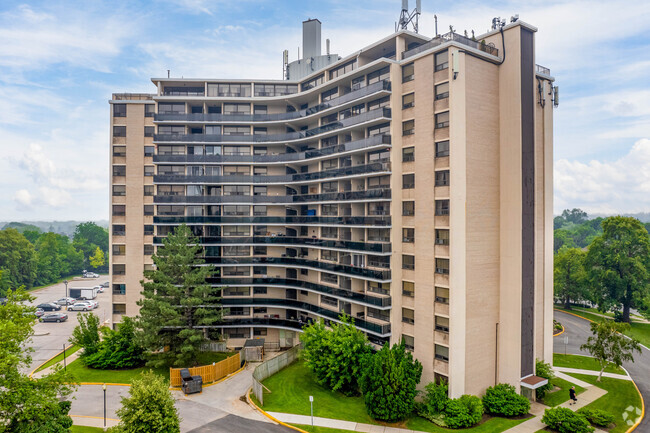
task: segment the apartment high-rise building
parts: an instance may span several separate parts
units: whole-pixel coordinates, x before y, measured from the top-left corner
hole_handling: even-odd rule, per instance
[[[114,94],[112,101],[111,283],[113,290],[113,323],[118,323],[123,315],[136,315],[142,275],[161,239],[182,223],[189,225],[204,247],[205,260],[220,269],[210,283],[223,288],[224,321],[218,325],[232,348],[242,346],[246,338],[262,338],[278,347],[297,344],[301,327],[314,320],[337,321],[341,313],[348,314],[375,345],[403,340],[423,366],[422,384],[442,378],[449,380],[451,395],[478,394],[499,381],[530,388],[536,359],[552,360],[552,142],[553,79],[548,69],[535,65],[534,27],[518,20],[472,40],[452,32],[432,39],[403,29],[346,57],[320,53],[320,21],[310,19],[304,27],[309,50],[319,61],[304,58],[287,65],[289,80],[153,78],[156,91],[150,95]]]

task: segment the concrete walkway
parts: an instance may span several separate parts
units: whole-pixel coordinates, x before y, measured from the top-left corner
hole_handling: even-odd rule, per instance
[[[577,369],[573,368],[559,367],[552,367],[556,375],[563,373],[574,373],[588,375],[597,376],[599,375],[599,371]],[[602,376],[605,377],[623,380],[631,381],[633,379],[628,375],[624,375],[612,373],[603,372]],[[577,385],[582,386],[577,383],[578,379],[571,377],[568,379],[562,377],[563,379],[571,381]]]
[[[367,424],[327,418],[315,417],[313,419],[314,426],[325,427],[359,432],[380,433],[415,433],[413,430]],[[293,424],[311,425],[312,421],[310,416],[273,412],[266,412],[275,418],[283,422]]]

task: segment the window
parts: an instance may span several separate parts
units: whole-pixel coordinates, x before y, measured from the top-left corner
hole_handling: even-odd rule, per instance
[[[368,241],[377,242],[390,242],[390,229],[368,228],[367,231],[367,237]]]
[[[435,359],[441,360],[447,362],[449,361],[449,348],[447,347],[436,344],[435,347]]]
[[[402,96],[402,103],[403,109],[413,108],[414,104],[414,93],[410,93]]]
[[[115,216],[124,216],[126,212],[126,206],[124,205],[113,205],[112,208],[112,215]]]
[[[435,56],[435,71],[440,71],[448,68],[448,51],[442,51],[444,52],[437,53]]]
[[[249,246],[224,246],[222,249],[222,255],[225,256],[249,256],[250,254],[250,250]]]
[[[223,153],[224,155],[229,156],[241,156],[250,155],[250,147],[246,146],[224,146]]]
[[[266,206],[256,205],[257,206],[253,206],[253,215],[256,216],[266,216],[267,214],[267,208]]]
[[[374,177],[368,178],[368,189],[383,188],[389,188],[390,186],[390,176],[377,176],[379,177]]]
[[[187,188],[187,196],[203,196],[203,185],[188,185]]]
[[[402,135],[404,136],[413,135],[414,133],[415,120],[410,120],[402,122]]]
[[[449,156],[449,143],[450,143],[447,139],[446,141],[436,142],[435,145],[435,156],[438,157],[444,157]]]
[[[113,156],[118,157],[126,157],[126,146],[113,146]]]
[[[126,284],[113,284],[113,288],[112,293],[115,295],[125,295],[126,293]]]
[[[289,84],[290,85],[278,84],[255,84],[254,88],[255,96],[281,96],[296,93],[298,92],[298,86]]]
[[[338,96],[338,87],[335,87],[331,89],[321,93],[321,101],[324,102],[330,101],[332,99]]]
[[[144,166],[144,176],[153,176],[155,172],[155,166]]]
[[[449,245],[449,230],[443,229],[436,229],[435,237],[436,235],[435,243],[439,245]]]
[[[259,156],[266,155],[267,155],[268,151],[267,147],[261,147],[255,146],[253,149],[253,155]]]
[[[439,316],[435,316],[435,330],[447,333],[449,332],[449,318]]]
[[[150,157],[154,156],[155,151],[155,147],[153,146],[145,146],[144,149],[144,156],[146,157]]]
[[[371,163],[389,161],[390,157],[390,150],[378,150],[380,151],[376,151],[370,152],[368,154],[368,163]]]
[[[125,196],[126,194],[126,186],[124,185],[113,185],[112,188],[112,195],[115,196]]]
[[[330,80],[331,80],[339,76],[352,71],[357,68],[356,67],[356,59],[334,69],[329,72],[329,76]]]
[[[125,255],[125,245],[113,245],[112,248],[112,254],[115,256],[121,255]]]
[[[122,315],[126,314],[126,304],[113,304],[113,314],[116,315]],[[113,273],[116,275],[117,275],[115,272]]]
[[[415,149],[414,147],[410,147],[402,149],[402,162],[412,162],[414,161],[414,157]]]
[[[406,201],[402,202],[402,215],[405,216],[413,216],[415,211],[415,202],[413,201]]]
[[[406,174],[401,177],[403,177],[402,182],[402,189],[413,189],[415,186],[415,174]]]
[[[435,272],[441,274],[449,274],[449,259],[436,258],[435,261]]]
[[[385,295],[389,295],[390,293],[390,283],[381,283],[369,281],[367,289],[369,292],[381,294]]]
[[[113,104],[113,116],[116,117],[126,117],[127,109],[127,108],[126,104]]]
[[[119,165],[115,165],[114,167],[113,165],[113,176],[125,176],[126,174],[126,166]]]
[[[324,238],[337,238],[338,236],[338,228],[336,227],[322,227],[321,230],[321,237]]]
[[[449,177],[450,173],[449,170],[445,170],[441,171],[436,171],[435,174],[435,186],[449,186]]]
[[[449,302],[449,289],[447,288],[440,287],[436,286],[435,289],[435,302],[436,302],[444,304],[448,304]]]
[[[267,194],[267,187],[265,186],[254,186],[253,189],[253,195],[258,196],[266,196]]]
[[[267,287],[254,287],[253,290],[253,294],[256,295],[267,294]]]
[[[405,323],[414,324],[414,310],[406,308],[402,308],[402,322]]]
[[[145,104],[145,117],[154,117],[155,109],[155,105],[151,104],[147,104],[146,106]]]
[[[194,87],[176,86],[166,86],[163,93],[166,96],[204,96],[204,86],[198,87],[199,86]]]
[[[253,331],[253,335],[256,336],[266,336],[267,334],[267,329],[265,328],[254,328]],[[255,314],[255,310],[254,308],[254,312]]]
[[[223,115],[240,115],[244,114],[246,115],[250,114],[251,109],[250,104],[246,104],[240,103],[241,104],[231,103],[226,103],[223,107]]]
[[[261,275],[266,276],[267,274],[267,267],[265,266],[254,266],[253,269],[253,274],[256,275]]]
[[[415,286],[415,282],[402,281],[402,295],[410,297],[414,297]]]
[[[266,105],[254,105],[253,112],[253,114],[258,115],[264,115],[268,114],[268,110]]]
[[[327,250],[321,250],[321,259],[324,260],[331,261],[335,262],[338,261],[338,253],[337,251]]]
[[[381,310],[370,307],[367,308],[368,317],[375,318],[386,322],[390,321],[390,313],[389,311]]]
[[[144,185],[144,196],[153,196],[154,194],[154,186],[152,185]]]
[[[329,170],[338,168],[338,159],[329,159],[331,160],[326,160],[321,163],[322,170]]]
[[[153,255],[154,253],[154,247],[155,246],[146,244],[146,245],[143,246],[143,254],[146,255]]]
[[[402,242],[407,243],[413,243],[414,241],[414,228],[403,228],[402,231]]]
[[[246,287],[227,287],[223,289],[223,295],[226,296],[249,296],[250,294],[250,288]]]
[[[382,97],[384,98],[377,99],[369,102],[368,105],[368,111],[370,111],[381,108],[386,107],[388,107],[390,103],[390,98],[388,97]]]
[[[328,193],[337,192],[338,190],[338,183],[337,181],[334,181],[330,182],[325,182],[321,184],[321,192],[324,193]]]
[[[248,126],[224,126],[223,129],[223,135],[232,136],[241,136],[250,135],[250,127]]]
[[[179,145],[175,145],[177,146],[158,146],[158,155],[185,155],[185,146]]]
[[[414,349],[414,337],[408,335],[402,334],[402,339],[404,343],[405,348],[408,350],[413,351]]]
[[[265,246],[254,246],[253,249],[253,255],[267,255],[267,247]]]
[[[114,264],[113,267],[113,275],[125,275],[125,264]]]
[[[220,83],[218,84],[208,84],[208,96],[214,97],[215,96],[224,97],[222,96],[231,97],[251,97],[251,84],[227,83]]]
[[[250,236],[250,226],[223,226],[223,236]]]
[[[338,300],[335,298],[324,295],[321,295],[321,302],[322,304],[334,307],[338,307]]]
[[[438,216],[442,216],[449,215],[450,211],[449,206],[449,200],[436,200],[435,203],[435,215]]]
[[[224,166],[223,171],[224,176],[239,175],[250,175],[250,167],[248,166]]]
[[[116,137],[126,137],[126,126],[114,126],[113,129],[113,136]]]
[[[316,77],[302,83],[301,86],[301,91],[305,91],[322,84],[324,81],[324,74],[320,74],[320,75]]]
[[[185,103],[159,103],[158,110],[159,114],[185,114]]]
[[[353,91],[358,90],[364,87],[365,87],[366,76],[361,76],[353,79],[352,78],[351,86],[351,90]]]
[[[390,78],[390,68],[391,67],[387,66],[377,71],[371,72],[368,76],[368,85],[372,84],[376,82],[387,80]]]
[[[239,185],[225,185],[224,188],[224,195],[227,196],[237,196],[250,195],[250,188],[249,186]]]
[[[390,124],[388,123],[384,123],[386,124],[383,124],[368,128],[368,134],[369,138],[371,136],[385,134],[389,134],[390,132]]]
[[[415,259],[413,255],[404,255],[403,253],[402,258],[402,269],[407,270],[414,270],[415,268]]]
[[[223,216],[248,216],[250,213],[250,206],[242,205],[224,205],[223,208]]]
[[[321,281],[324,282],[334,284],[338,284],[338,276],[334,274],[324,273],[326,272],[321,272]]]
[[[449,111],[441,113],[435,115],[435,128],[437,129],[449,127]]]
[[[334,113],[327,116],[321,117],[321,125],[326,125],[332,123],[337,122],[338,118],[338,117],[337,113]]]
[[[153,137],[155,132],[155,127],[153,126],[145,126],[144,129],[144,136],[147,137]]]
[[[435,100],[440,100],[445,99],[449,97],[449,82],[448,82],[435,86]]]
[[[324,216],[334,216],[338,215],[338,205],[328,204],[326,205],[322,205],[321,208],[321,215]]]
[[[412,63],[402,67],[402,82],[405,83],[413,80],[414,78],[414,63]]]

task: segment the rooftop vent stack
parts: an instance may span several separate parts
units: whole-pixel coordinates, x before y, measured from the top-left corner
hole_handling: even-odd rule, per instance
[[[321,22],[317,19],[309,19],[303,22],[303,59],[307,59],[313,57],[317,57],[321,55]]]
[[[330,56],[330,39],[326,39],[326,55]]]

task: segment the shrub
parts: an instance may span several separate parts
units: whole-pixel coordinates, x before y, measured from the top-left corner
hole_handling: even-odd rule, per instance
[[[80,356],[82,360],[86,357],[92,355],[98,351],[100,346],[99,317],[92,313],[87,314],[78,314],[77,316],[79,324],[74,328],[70,342],[82,348],[83,350]]]
[[[590,409],[585,407],[578,410],[577,413],[581,414],[592,424],[601,427],[606,427],[613,423],[615,419],[614,415],[608,412],[598,409]]]
[[[536,399],[541,400],[549,390],[553,389],[553,385],[551,383],[551,379],[555,378],[551,365],[542,361],[538,359],[536,361],[536,370],[535,374],[536,376],[548,379],[549,382],[547,384],[536,389]]]
[[[99,348],[95,353],[83,357],[82,360],[88,367],[99,369],[117,369],[132,368],[140,366],[144,364],[144,350],[136,341],[134,321],[130,317],[124,316],[116,332],[106,327],[101,329],[103,340],[99,343]]]
[[[482,400],[485,411],[490,414],[508,417],[524,415],[530,410],[530,403],[527,398],[516,393],[515,387],[508,384],[500,384],[488,388],[485,395]]]
[[[585,417],[567,408],[560,408],[546,409],[543,417],[542,422],[552,429],[562,433],[589,433],[594,432],[595,429],[591,426]]]
[[[404,419],[413,412],[415,395],[417,394],[416,387],[420,380],[422,369],[421,363],[413,358],[412,354],[406,350],[403,340],[399,345],[395,344],[391,349],[387,342],[380,351],[373,355],[368,357],[360,384],[368,414],[375,419],[393,422]]]
[[[478,424],[481,420],[483,413],[483,405],[481,401],[478,397],[470,395],[464,395],[456,399],[451,399],[447,402],[445,410],[445,422],[449,428],[467,428]]]
[[[423,400],[422,411],[431,415],[443,412],[449,399],[448,394],[448,385],[445,380],[438,384],[432,382],[425,386],[425,393]]]

